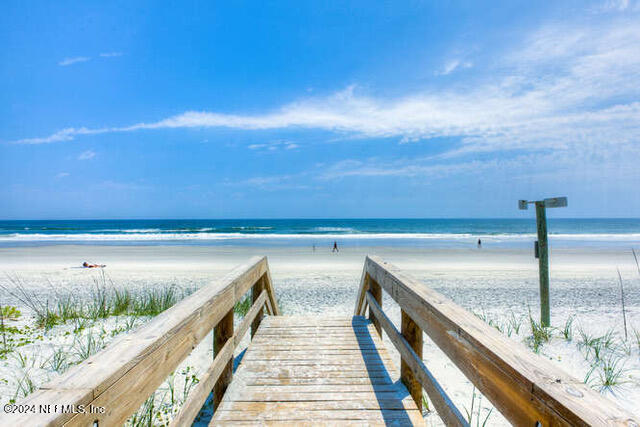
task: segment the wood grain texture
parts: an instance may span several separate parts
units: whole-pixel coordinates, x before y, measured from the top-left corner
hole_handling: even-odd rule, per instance
[[[382,289],[380,285],[374,280],[369,277],[368,282],[368,293],[373,296],[374,299],[379,306],[382,306]],[[374,325],[379,335],[381,336],[382,331],[380,323],[375,314],[370,308],[369,311],[369,318]],[[369,302],[368,298],[366,302]]]
[[[23,404],[84,405],[104,406],[106,410],[103,414],[81,414],[65,413],[4,415],[0,416],[0,425],[88,425],[97,420],[101,426],[122,424],[166,378],[175,368],[233,307],[235,302],[268,271],[267,258],[255,257],[186,298],[129,334],[117,338],[106,348],[42,387],[19,403]]]
[[[366,257],[365,270],[429,336],[506,418],[516,425],[533,425],[537,422],[545,425],[618,425],[635,426],[640,425],[638,418],[591,389],[579,380],[572,377],[548,361],[530,351],[521,344],[513,342],[472,314],[443,296],[377,257]]]
[[[224,425],[235,421],[250,425],[270,424],[279,425],[312,423],[333,425],[353,422],[372,424],[423,425],[422,416],[407,390],[398,379],[399,375],[373,325],[363,317],[346,318],[296,317],[279,316],[265,318],[256,333],[210,425]],[[323,336],[331,336],[331,346],[318,350],[315,342]],[[286,337],[287,343],[283,349],[274,349],[269,343],[281,345],[280,337]],[[348,340],[349,346],[340,346],[341,340]]]
[[[422,360],[423,346],[423,340],[422,331],[412,319],[401,309],[401,333],[416,355],[418,360]],[[401,380],[407,388],[412,396],[419,410],[422,410],[422,386],[420,382],[413,372],[411,363],[405,357],[401,357]]]
[[[213,363],[203,375],[200,381],[189,395],[177,414],[171,422],[171,426],[174,427],[191,424],[200,411],[206,400],[223,373],[228,372],[233,357],[234,351],[247,331],[261,311],[267,300],[267,292],[263,290],[243,319],[232,338],[227,339],[220,351],[216,352]]]
[[[393,324],[380,307],[372,294],[369,291],[366,296],[368,301],[369,309],[373,311],[391,341],[395,346],[415,378],[427,392],[436,409],[439,416],[449,426],[468,426],[467,422],[447,394],[424,364],[422,360],[415,352],[411,346]]]
[[[251,292],[252,302],[254,305],[265,289],[265,283],[266,279],[264,275],[257,283],[252,286]],[[258,313],[256,313],[255,319],[251,325],[251,336],[253,337],[259,326],[264,314],[264,310],[262,307],[264,303],[263,302],[260,306]]]
[[[233,322],[234,318],[234,312],[232,308],[227,314],[216,326],[214,329],[214,353],[216,357],[219,354],[224,350],[224,346],[229,342],[234,343],[234,326]],[[214,410],[217,408],[231,382],[233,374],[233,360],[230,359],[222,369],[220,373],[213,389],[213,404]],[[236,345],[230,344],[234,347]]]

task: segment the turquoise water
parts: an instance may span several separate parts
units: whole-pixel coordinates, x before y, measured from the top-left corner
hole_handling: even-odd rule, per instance
[[[125,244],[142,245],[165,244],[201,245],[325,245],[337,240],[341,245],[418,246],[467,246],[481,239],[483,243],[501,246],[528,244],[535,239],[536,226],[534,218],[518,219],[257,219],[235,220],[116,220],[0,221],[0,246],[9,246],[60,244]],[[622,245],[631,246],[640,244],[640,219],[549,219],[549,231],[552,240],[563,245]]]

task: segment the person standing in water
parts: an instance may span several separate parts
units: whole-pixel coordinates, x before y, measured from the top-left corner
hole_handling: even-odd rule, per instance
[[[337,241],[334,241],[332,252],[339,252],[338,245],[337,246]]]
[[[479,249],[482,248],[482,243],[480,239],[478,239],[477,246]]]

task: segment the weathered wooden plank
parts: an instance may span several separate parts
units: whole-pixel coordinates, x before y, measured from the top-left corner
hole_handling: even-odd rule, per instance
[[[315,384],[293,385],[270,385],[266,386],[248,385],[245,382],[244,386],[248,388],[248,390],[255,390],[274,393],[291,393],[298,392],[317,393],[340,392],[344,393],[357,392],[379,392],[389,391],[398,392],[398,387],[394,384],[381,384],[377,385],[373,384],[342,384],[338,385],[328,384]]]
[[[406,424],[422,421],[421,415],[402,383],[395,383],[391,376],[396,369],[391,360],[373,326],[362,317],[346,320],[333,319],[323,325],[309,320],[321,320],[317,317],[295,319],[301,323],[291,322],[291,319],[264,320],[247,351],[219,410],[215,412],[213,425],[229,421],[266,423],[270,421],[303,423],[308,419],[320,424],[329,419],[333,425],[355,420],[369,424],[383,423]],[[348,349],[340,349],[340,345],[347,345]],[[315,417],[309,418],[311,411]]]
[[[306,317],[295,315],[289,316],[272,316],[267,323],[267,327],[295,327],[299,328],[310,327],[333,326],[349,326],[353,324],[354,319],[338,318],[333,318],[329,317],[324,319],[320,319],[316,321],[311,321]]]
[[[238,327],[238,329],[234,336],[235,347],[241,342],[244,336],[250,325],[253,327],[256,318],[262,314],[263,307],[267,300],[267,292],[263,290],[260,295],[256,298],[251,307],[247,313]]]
[[[267,365],[276,362],[280,364],[281,366],[293,364],[302,365],[349,365],[364,366],[365,364],[369,367],[375,365],[380,365],[386,367],[385,363],[391,362],[391,359],[387,357],[383,358],[380,358],[375,355],[369,358],[365,357],[338,355],[326,355],[313,358],[311,356],[303,357],[297,357],[285,356],[286,358],[281,359],[276,356],[272,357],[255,357],[247,358],[246,362],[252,361],[250,362],[257,364],[262,364]]]
[[[389,357],[388,354],[379,352],[374,349],[363,350],[359,349],[343,350],[337,350],[331,349],[314,351],[312,348],[308,349],[302,349],[283,351],[274,350],[265,346],[258,349],[250,347],[245,356],[246,361],[258,357],[268,357],[281,359],[288,358],[309,358],[318,359],[319,357],[336,358],[344,357],[344,359],[353,358],[363,359],[376,357],[381,358]]]
[[[274,412],[266,411],[221,411],[219,416],[220,422],[227,421],[250,421],[254,423],[260,423],[264,421],[305,421],[315,423],[322,422],[342,424],[343,421],[356,421],[369,423],[371,422],[390,423],[393,425],[419,425],[424,423],[422,416],[417,410],[410,411],[404,410],[332,410],[328,411],[316,410],[291,410]],[[218,419],[214,419],[210,425],[219,425]]]
[[[274,288],[272,282],[270,271],[268,267],[268,263],[265,257],[265,264],[266,268],[265,269],[264,286],[267,291],[268,295],[268,305],[270,313],[274,316],[280,316],[281,314],[280,310],[278,306]]]
[[[368,384],[379,385],[394,384],[394,382],[389,376],[377,377],[329,377],[323,376],[312,378],[265,378],[258,376],[245,378],[245,386],[288,385],[357,385]]]
[[[374,280],[369,276],[368,283],[369,290],[368,291],[373,297],[376,302],[381,306],[382,304],[382,289],[380,285]],[[369,313],[369,318],[375,326],[375,328],[379,336],[381,336],[381,326],[379,320],[375,316],[375,314],[370,308]]]
[[[216,356],[223,351],[225,345],[230,341],[235,349],[234,328],[233,319],[234,315],[233,308],[227,314],[216,326],[214,330],[213,345],[214,343],[214,352]],[[230,359],[220,373],[213,389],[213,403],[214,411],[222,399],[232,379],[233,373],[233,360]]]
[[[313,338],[322,339],[329,339],[337,337],[344,339],[358,340],[366,337],[369,341],[373,339],[371,337],[367,337],[366,332],[362,331],[348,332],[337,332],[325,331],[324,333],[320,331],[309,331],[309,333],[299,332],[292,332],[266,333],[255,338],[259,341],[267,341],[277,339],[304,339],[309,336],[313,336]]]
[[[271,317],[266,327],[296,327],[300,328],[305,327],[332,326],[345,326],[347,327],[355,324],[366,323],[366,319],[362,317],[345,318],[343,317],[330,317],[319,319],[314,319],[310,320],[307,316],[277,316],[272,318]]]
[[[423,346],[423,338],[421,329],[417,325],[402,309],[401,312],[401,334],[405,339],[417,356],[418,360],[422,360]],[[422,392],[423,388],[420,382],[415,376],[409,363],[403,358],[401,358],[401,380],[409,391],[417,406],[418,410],[422,410]]]
[[[191,424],[201,409],[218,380],[225,370],[228,371],[233,355],[235,349],[248,329],[249,325],[253,325],[254,319],[258,316],[267,299],[266,291],[263,290],[243,319],[232,339],[227,339],[221,350],[216,353],[213,363],[203,375],[193,391],[191,392],[178,413],[171,422],[171,426],[179,426]]]
[[[280,402],[303,401],[311,402],[312,401],[329,401],[333,400],[338,401],[354,400],[359,401],[395,400],[400,401],[403,397],[397,391],[387,392],[356,392],[346,393],[338,392],[316,393],[299,392],[287,393],[286,392],[274,393],[270,391],[263,392],[250,389],[243,389],[241,393],[225,399],[225,402]],[[415,405],[411,405],[405,409],[415,409]]]
[[[324,369],[339,370],[352,372],[360,369],[366,363],[363,361],[328,361],[306,360],[302,360],[280,361],[271,359],[273,360],[264,360],[250,361],[261,365],[255,365],[258,366],[262,366],[268,370],[269,365],[277,362],[280,369],[303,368],[315,371]],[[387,371],[385,363],[382,360],[377,362],[367,362],[367,368],[362,370],[364,372],[369,372],[377,370],[381,370]]]
[[[250,367],[246,369],[247,376],[252,376],[266,378],[316,378],[341,377],[345,378],[352,377],[389,377],[387,370],[383,367],[368,369],[364,368],[358,369],[353,368],[347,369],[341,366],[318,366],[311,370],[303,366],[278,367],[268,371],[266,369],[266,365],[260,366]]]
[[[126,418],[137,409],[151,392],[156,389],[173,369],[233,306],[235,295],[247,289],[264,273],[267,266],[266,259],[257,257],[235,269],[229,274],[196,292],[132,333],[115,340],[108,347],[44,386],[19,403],[45,402],[52,405],[89,404],[107,407],[105,414],[79,414],[67,413],[4,415],[0,417],[0,425],[43,425],[64,423],[85,424],[97,420],[101,423],[115,423]],[[136,393],[131,393],[131,383],[135,385]],[[121,395],[130,395],[122,400]],[[139,377],[141,372],[145,372],[145,376]]]
[[[430,337],[507,419],[517,425],[533,425],[538,422],[544,425],[566,424],[577,425],[639,425],[640,421],[618,405],[604,398],[577,379],[573,378],[550,362],[532,353],[522,345],[508,339],[478,318],[438,293],[376,257],[366,257],[365,271],[384,288],[401,307]]]
[[[393,324],[380,307],[372,294],[368,292],[367,299],[369,306],[394,345],[398,350],[402,358],[427,392],[437,410],[439,416],[444,420],[447,425],[462,426],[468,426],[468,424],[446,393],[424,364],[414,351],[410,344],[406,340],[397,330]]]
[[[228,410],[280,412],[295,410],[312,410],[316,411],[341,410],[380,410],[389,409],[412,410],[412,408],[407,408],[403,401],[395,397],[390,399],[383,397],[379,398],[353,399],[327,400],[329,399],[310,399],[302,401],[293,399],[276,401],[235,401],[223,402],[219,410],[223,411]]]
[[[355,346],[351,348],[340,348],[342,347],[334,348],[331,347],[315,349],[311,346],[305,347],[287,347],[273,348],[269,346],[256,346],[252,345],[250,350],[245,357],[266,353],[270,354],[284,352],[291,355],[302,355],[306,354],[311,355],[355,355],[380,354],[375,347],[364,349]]]
[[[256,344],[252,342],[253,347],[267,349],[273,351],[307,351],[315,349],[319,351],[333,351],[331,350],[340,351],[342,350],[347,351],[360,351],[364,352],[371,351],[376,351],[376,347],[375,344],[360,345],[357,342],[352,344],[346,343],[337,343],[333,345],[329,343],[313,345],[314,344],[294,343],[277,343],[272,346],[265,344]]]
[[[264,300],[266,300],[267,296],[267,292],[265,289],[265,283],[266,279],[264,275],[257,283],[252,286],[251,290],[251,294],[253,306],[255,306],[258,300],[262,295],[264,291]],[[251,336],[253,337],[258,328],[259,327],[264,315],[264,301],[262,301],[259,305],[258,311],[254,317],[256,318],[251,325]]]
[[[227,340],[223,347],[216,355],[212,364],[200,379],[200,381],[189,395],[187,399],[181,407],[179,412],[170,423],[170,427],[177,427],[185,425],[190,425],[198,414],[215,385],[218,379],[228,365],[228,362],[232,360],[235,344],[235,340]]]
[[[365,294],[369,288],[368,280],[369,280],[368,272],[367,274],[366,269],[364,267],[361,275],[361,279],[359,283],[359,287],[356,299],[356,303],[354,312],[354,316],[360,316],[364,315],[364,304],[366,299]]]

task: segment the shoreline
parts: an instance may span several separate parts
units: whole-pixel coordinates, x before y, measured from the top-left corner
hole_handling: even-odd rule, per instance
[[[147,246],[129,245],[81,245],[67,244],[24,247],[0,247],[0,270],[55,271],[80,267],[84,260],[107,265],[106,272],[113,272],[122,269],[151,272],[155,270],[192,271],[194,267],[211,272],[227,270],[253,256],[268,256],[272,271],[293,271],[331,267],[335,270],[361,270],[365,255],[378,255],[406,270],[428,272],[488,271],[498,270],[520,272],[537,272],[537,262],[530,247],[524,248],[485,247],[481,248],[424,248],[389,246],[341,246],[339,253],[332,253],[329,246],[316,247],[315,252],[312,247],[284,246],[233,246],[151,245]],[[611,277],[617,266],[624,273],[638,272],[630,247],[622,248],[577,247],[569,248],[552,248],[550,258],[552,274],[599,272]]]

